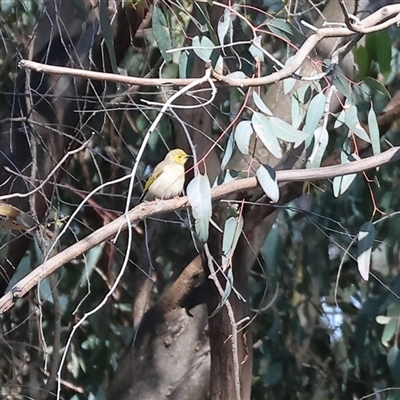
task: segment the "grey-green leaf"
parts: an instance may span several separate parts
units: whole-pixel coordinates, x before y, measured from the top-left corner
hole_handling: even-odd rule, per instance
[[[252,55],[254,59],[257,59],[258,58],[262,63],[264,60],[265,55],[261,49],[263,47],[261,46],[262,36],[260,35],[254,39],[253,38],[252,43],[249,49],[250,54]]]
[[[369,143],[370,143],[370,139],[368,135],[364,129],[361,125],[358,118],[358,115],[356,106],[352,105],[345,113],[345,119],[344,121],[346,125],[357,136],[361,139]]]
[[[297,130],[291,125],[279,118],[275,117],[270,117],[269,120],[270,120],[274,135],[278,138],[285,141],[290,143],[294,143],[301,142],[305,140],[310,136],[308,132],[302,131]]]
[[[211,318],[216,315],[219,311],[225,304],[228,299],[231,292],[232,292],[234,280],[232,269],[233,268],[229,268],[227,271],[227,275],[226,276],[227,280],[223,295],[222,294],[221,299],[215,310],[213,311],[209,317],[210,318]]]
[[[376,115],[372,105],[371,104],[371,108],[368,114],[368,124],[373,154],[376,155],[381,153],[380,142],[380,137],[379,128]]]
[[[317,127],[320,121],[323,116],[325,107],[326,97],[323,93],[318,93],[311,101],[308,107],[305,124],[304,131],[309,132],[307,133],[313,134]]]
[[[265,193],[270,199],[272,203],[278,202],[280,197],[279,188],[276,178],[276,174],[273,168],[267,165],[261,165],[256,172],[257,179],[260,185]]]
[[[320,165],[326,149],[329,140],[329,136],[327,130],[321,126],[316,129],[314,133],[314,145],[313,150],[310,156],[307,161],[307,168],[318,168]]]
[[[101,29],[109,54],[113,73],[118,74],[118,68],[115,54],[114,41],[111,27],[110,22],[108,9],[106,1],[100,1],[100,23]]]
[[[357,262],[359,272],[362,278],[367,282],[369,278],[369,274],[371,259],[372,248],[375,238],[375,228],[370,220],[362,225],[358,234]]]
[[[240,214],[236,217],[230,217],[225,221],[223,237],[222,246],[222,269],[225,270],[229,265],[231,257],[232,257],[243,229],[243,225],[244,223],[243,218]]]
[[[271,153],[274,157],[278,158],[278,159],[282,157],[282,150],[279,142],[276,136],[275,136],[273,128],[269,118],[258,112],[254,112],[252,118],[252,126],[258,137],[264,145]]]
[[[227,74],[226,77],[232,79],[243,79],[247,78],[243,71],[234,71],[234,72]]]
[[[364,78],[363,82],[372,89],[373,89],[380,92],[389,98],[391,98],[390,92],[387,90],[385,86],[375,79],[371,77],[367,77],[365,78]]]
[[[208,177],[199,174],[188,183],[187,190],[187,194],[189,202],[192,208],[192,214],[195,221],[195,229],[198,237],[203,242],[207,241],[209,233],[209,222],[212,214],[211,191],[210,183]]]
[[[207,62],[211,59],[211,55],[215,47],[214,43],[207,37],[205,36],[201,38],[199,36],[195,36],[192,41],[193,50],[197,56],[205,62]]]
[[[159,7],[155,5],[153,9],[152,18],[152,24],[154,37],[156,41],[160,51],[165,61],[170,62],[172,61],[172,54],[165,52],[171,49],[172,45],[169,26],[168,27],[167,21],[162,11]]]
[[[233,132],[229,137],[228,141],[227,141],[223,157],[221,163],[221,170],[224,170],[226,167],[233,153],[233,147],[235,138]]]
[[[253,129],[251,121],[241,121],[236,127],[234,134],[236,144],[239,150],[242,154],[247,155],[249,151],[249,145],[251,137],[253,133]]]
[[[304,109],[303,109],[297,96],[292,96],[291,105],[291,118],[293,127],[296,129],[300,126],[303,121],[305,113]]]
[[[263,113],[269,116],[272,116],[273,114],[272,112],[267,106],[259,95],[256,91],[257,90],[253,90],[253,100],[258,109]]]
[[[230,11],[227,9],[225,9],[223,14],[220,18],[218,22],[217,30],[219,42],[222,47],[224,45],[225,37],[228,32],[229,36],[229,42],[230,44],[233,40],[233,36],[232,17]]]
[[[278,37],[282,37],[287,40],[291,43],[301,46],[305,42],[306,38],[304,35],[285,19],[273,18],[267,24],[270,30],[274,33],[278,35]]]

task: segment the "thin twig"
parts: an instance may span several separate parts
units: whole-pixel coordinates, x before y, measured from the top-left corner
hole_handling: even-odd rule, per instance
[[[231,333],[232,353],[234,374],[235,384],[235,388],[236,400],[241,400],[240,387],[240,376],[238,356],[237,325],[235,318],[234,312],[232,306],[227,299],[224,304],[227,310],[228,316],[230,321],[231,329]],[[209,277],[213,282],[219,293],[222,299],[224,294],[224,290],[221,285],[217,276],[213,263],[213,258],[208,247],[207,242],[204,246],[205,254],[207,259],[207,263],[210,273]]]

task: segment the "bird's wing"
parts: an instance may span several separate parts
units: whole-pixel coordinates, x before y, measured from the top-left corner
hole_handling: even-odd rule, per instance
[[[140,203],[144,198],[150,187],[154,182],[160,175],[162,173],[163,167],[162,163],[161,163],[157,165],[152,173],[146,182],[144,187],[143,192],[139,200]]]

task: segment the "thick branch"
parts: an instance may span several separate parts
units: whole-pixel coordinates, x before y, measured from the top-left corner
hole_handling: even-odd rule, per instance
[[[20,298],[41,281],[63,265],[102,242],[109,239],[122,229],[127,229],[127,217],[123,215],[115,220],[94,232],[37,267],[33,271],[20,281],[0,299],[0,315],[8,310]],[[381,154],[347,164],[311,169],[290,170],[276,171],[277,182],[289,182],[325,179],[365,171],[400,159],[400,147],[394,147]],[[134,224],[148,217],[181,209],[189,206],[186,196],[181,198],[162,201],[158,201],[141,204],[130,211],[128,215],[130,223]],[[212,189],[212,199],[219,199],[230,194],[255,188],[258,184],[255,177],[241,179],[224,184]]]

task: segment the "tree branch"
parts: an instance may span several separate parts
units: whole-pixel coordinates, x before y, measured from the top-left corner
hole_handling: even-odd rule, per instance
[[[41,281],[63,265],[102,242],[109,239],[122,229],[126,229],[128,224],[125,214],[92,233],[86,237],[48,260],[36,268],[12,287],[0,300],[0,315],[12,307],[15,302]],[[277,182],[289,182],[326,179],[349,174],[361,172],[396,161],[400,159],[400,147],[394,147],[381,154],[346,164],[312,169],[288,170],[276,171]],[[189,206],[186,196],[175,199],[142,203],[131,210],[128,214],[129,223],[134,224],[148,217],[178,210]],[[256,177],[251,177],[226,183],[212,189],[212,199],[219,199],[232,193],[254,189],[258,184]]]
[[[297,52],[291,64],[267,76],[258,78],[232,79],[214,72],[213,75],[216,80],[231,87],[249,87],[260,86],[273,83],[292,76],[298,70],[317,44],[325,38],[353,36],[356,33],[366,33],[384,29],[388,26],[398,23],[400,19],[400,5],[389,5],[377,11],[359,22],[351,24],[351,30],[347,27],[333,27],[319,28],[310,36],[307,39]],[[27,60],[21,60],[19,64],[21,68],[31,69],[41,73],[80,77],[89,79],[123,83],[131,85],[152,86],[165,85],[170,84],[183,86],[194,82],[197,79],[171,79],[149,78],[142,78],[105,73],[80,69],[53,66]],[[214,1],[215,5],[227,7],[226,6]],[[394,17],[388,20],[390,16]]]

